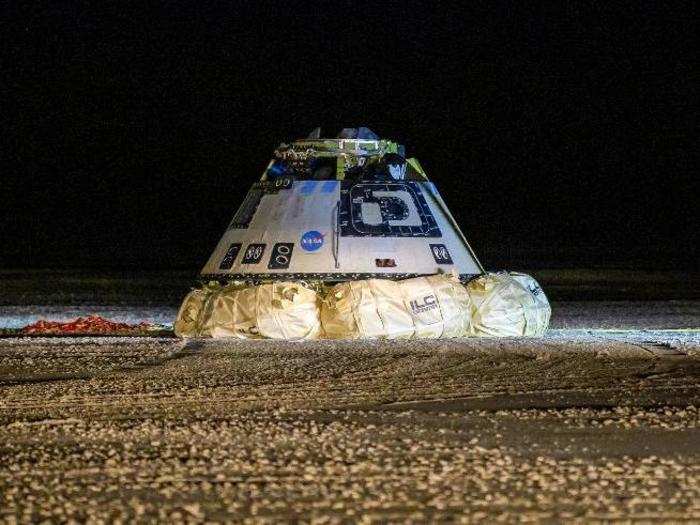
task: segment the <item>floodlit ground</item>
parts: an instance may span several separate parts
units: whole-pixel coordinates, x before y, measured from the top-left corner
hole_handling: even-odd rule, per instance
[[[270,341],[182,341],[166,338],[92,338],[0,339],[0,521],[124,520],[211,521],[232,520],[373,521],[546,521],[579,520],[700,521],[700,303],[690,300],[648,302],[559,302],[554,305],[553,330],[543,339],[462,339],[433,341],[279,343]],[[150,312],[166,318],[172,306],[150,305],[151,310],[122,310],[126,318]],[[8,318],[38,309],[6,306],[0,313]]]

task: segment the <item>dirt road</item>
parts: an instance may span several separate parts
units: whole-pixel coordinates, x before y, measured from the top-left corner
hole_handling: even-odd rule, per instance
[[[301,519],[314,521],[369,520],[494,520],[629,519],[700,520],[700,383],[700,335],[694,331],[599,332],[555,330],[542,340],[466,340],[391,342],[290,343],[108,339],[0,340],[0,516],[7,522],[48,519],[212,521]]]

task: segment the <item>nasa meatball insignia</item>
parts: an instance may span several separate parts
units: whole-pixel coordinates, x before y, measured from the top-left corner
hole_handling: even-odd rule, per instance
[[[300,244],[303,250],[310,252],[314,252],[318,250],[323,246],[324,242],[324,236],[321,232],[315,231],[308,231],[303,234],[300,241]]]

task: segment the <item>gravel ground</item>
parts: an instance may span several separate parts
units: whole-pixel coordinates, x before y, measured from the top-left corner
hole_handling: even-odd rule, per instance
[[[0,522],[268,522],[545,521],[700,522],[700,303],[697,298],[697,276],[657,272],[555,270],[534,272],[553,301],[552,328],[543,339],[470,339],[375,342],[180,341],[170,338],[0,338]],[[66,272],[0,272],[0,327],[16,328],[45,317],[63,321],[92,312],[124,322],[170,323],[192,279],[188,272],[104,276]],[[612,301],[578,301],[582,297]]]
[[[546,339],[469,339],[380,342],[316,342],[293,344],[268,341],[178,341],[170,338],[0,339],[0,519],[7,521],[171,521],[175,522],[300,520],[317,522],[364,521],[548,521],[579,520],[700,521],[700,332],[685,330],[598,331],[580,328],[553,330]]]

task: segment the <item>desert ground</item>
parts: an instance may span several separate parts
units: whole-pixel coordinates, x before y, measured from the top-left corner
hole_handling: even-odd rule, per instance
[[[310,522],[540,521],[633,521],[700,522],[700,303],[695,296],[575,301],[564,292],[554,295],[551,331],[540,339],[461,339],[406,341],[323,341],[299,343],[229,340],[180,340],[173,338],[0,338],[0,520],[9,523],[35,521]],[[106,300],[62,306],[66,295],[40,303],[32,290],[18,297],[15,289],[6,288],[0,318],[6,325],[50,313],[69,316],[84,309],[127,319],[169,319],[176,306],[166,300],[126,304]]]

